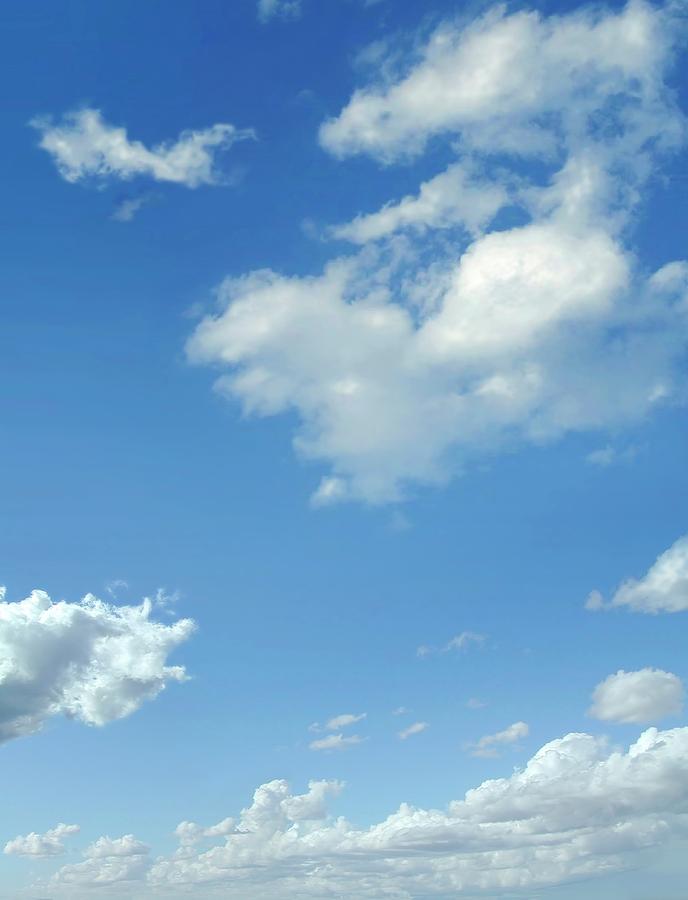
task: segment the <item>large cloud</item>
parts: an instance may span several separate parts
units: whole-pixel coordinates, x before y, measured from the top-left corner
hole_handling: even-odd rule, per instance
[[[187,618],[167,625],[152,620],[153,603],[149,599],[136,607],[110,605],[89,594],[79,602],[53,602],[44,591],[35,591],[23,601],[5,602],[3,588],[0,597],[0,742],[38,731],[51,716],[64,715],[92,725],[101,725],[134,712],[148,699],[152,699],[171,681],[183,681],[186,677],[184,667],[166,665],[168,655],[190,636],[196,626]]]
[[[280,898],[291,896],[320,898],[350,896],[359,898],[453,896],[484,891],[491,896],[595,876],[637,864],[639,850],[658,846],[685,832],[688,821],[688,727],[666,731],[648,730],[625,752],[610,749],[604,740],[585,734],[570,734],[542,746],[523,769],[506,778],[487,781],[442,811],[403,805],[385,820],[368,828],[359,828],[342,818],[325,818],[324,795],[336,796],[341,784],[314,781],[306,795],[292,795],[286,782],[279,780],[262,785],[255,793],[253,803],[235,820],[226,820],[215,834],[225,836],[214,846],[198,846],[199,841],[212,841],[213,827],[206,830],[187,822],[178,832],[181,847],[172,855],[153,862],[139,853],[139,875],[124,867],[120,857],[90,854],[83,863],[61,869],[50,886],[55,893],[81,885],[85,897],[96,885],[111,881],[116,862],[130,895],[200,891],[204,896]]]
[[[71,182],[76,182],[90,177],[128,179],[138,176],[148,176],[157,181],[173,182],[193,188],[203,184],[215,184],[223,180],[215,165],[215,156],[219,151],[229,149],[236,141],[254,137],[253,131],[221,123],[199,131],[185,131],[173,142],[162,143],[150,149],[140,142],[130,140],[125,128],[113,126],[104,121],[99,110],[86,108],[65,114],[61,122],[55,123],[50,118],[36,118],[31,124],[41,132],[40,146],[51,154],[62,177]]]
[[[606,604],[599,591],[593,591],[588,598],[586,607],[594,611],[616,607],[629,607],[632,611],[656,614],[664,612],[673,613],[688,610],[688,536],[684,536],[679,539],[667,550],[659,556],[645,575],[639,579],[630,578],[623,582],[613,595],[610,602]]]
[[[265,416],[295,410],[301,423],[293,442],[300,455],[330,468],[313,497],[317,504],[352,498],[374,503],[397,500],[410,483],[440,484],[473,458],[517,442],[546,442],[573,430],[609,429],[637,420],[685,387],[679,361],[687,343],[688,271],[685,263],[671,262],[649,277],[624,241],[648,176],[681,141],[685,124],[662,80],[672,57],[669,13],[636,1],[620,12],[582,13],[544,19],[535,14],[491,12],[467,29],[448,24],[432,37],[405,75],[383,88],[364,88],[321,133],[326,147],[339,153],[363,151],[387,158],[421,150],[429,134],[445,134],[462,158],[411,196],[337,228],[334,233],[362,245],[356,254],[333,259],[318,276],[288,277],[268,270],[226,280],[219,290],[219,310],[202,321],[188,343],[189,359],[226,369],[216,387],[250,413]],[[505,203],[518,207],[523,225],[482,231]],[[523,166],[523,153],[541,153],[539,167]]]

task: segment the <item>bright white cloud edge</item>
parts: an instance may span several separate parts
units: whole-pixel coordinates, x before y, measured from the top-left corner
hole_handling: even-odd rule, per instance
[[[217,123],[206,129],[183,131],[175,141],[163,142],[149,149],[140,141],[130,139],[125,128],[108,124],[98,109],[85,108],[67,113],[56,123],[49,117],[37,117],[30,124],[41,133],[40,146],[51,155],[60,174],[66,181],[74,183],[88,178],[128,180],[138,176],[146,176],[156,181],[177,183],[193,189],[201,185],[221,184],[226,181],[215,162],[218,152],[227,150],[238,141],[256,137],[252,129],[239,129],[228,123]],[[136,212],[130,207],[119,213],[120,220],[128,220]]]
[[[181,619],[166,625],[151,618],[157,603],[147,598],[138,606],[119,606],[105,602],[89,594],[78,602],[52,601],[45,591],[36,590],[21,601],[7,602],[4,587],[0,591],[0,743],[39,731],[48,720],[56,716],[64,716],[98,727],[139,710],[145,701],[155,698],[169,683],[184,681],[187,677],[184,666],[167,664],[168,656],[192,635],[196,627],[191,619]]]
[[[62,867],[42,888],[57,896],[87,896],[96,887],[118,886],[141,897],[202,891],[203,896],[243,897],[259,894],[262,898],[354,896],[364,898],[460,895],[480,891],[491,896],[598,876],[638,864],[640,854],[683,835],[688,824],[688,728],[659,731],[652,727],[625,751],[608,746],[604,738],[572,733],[544,745],[523,768],[509,777],[486,781],[444,810],[422,809],[403,803],[394,814],[367,829],[327,814],[325,799],[340,793],[341,782],[312,782],[306,795],[294,795],[282,779],[266,783],[256,790],[252,804],[238,815],[208,828],[187,821],[176,830],[181,845],[174,854],[154,859],[129,835],[129,855],[114,841],[91,845],[83,862]]]

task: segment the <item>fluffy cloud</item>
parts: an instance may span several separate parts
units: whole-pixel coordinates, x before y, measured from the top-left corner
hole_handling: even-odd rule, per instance
[[[464,164],[457,163],[450,166],[447,170],[421,185],[418,195],[406,197],[398,203],[387,205],[379,211],[368,215],[360,215],[351,222],[331,229],[331,236],[361,244],[380,239],[403,229],[422,231],[428,228],[448,228],[460,224],[473,234],[479,234],[502,207],[508,204],[509,196],[505,187],[470,172]]]
[[[497,733],[481,737],[477,743],[471,746],[471,752],[473,756],[487,758],[496,758],[499,754],[499,747],[506,745],[511,745],[528,736],[529,732],[529,726],[524,722],[519,721],[509,726],[505,729]]]
[[[301,0],[258,0],[258,17],[260,22],[265,23],[275,18],[291,19],[300,17],[301,11]]]
[[[223,369],[215,388],[250,414],[268,416],[295,411],[300,422],[293,444],[301,457],[329,467],[312,498],[317,506],[349,499],[378,503],[399,500],[412,484],[440,485],[475,459],[524,442],[544,443],[572,431],[613,429],[638,420],[686,386],[680,363],[686,344],[688,266],[670,262],[649,278],[624,242],[647,178],[682,141],[684,122],[662,80],[672,57],[671,15],[666,11],[635,1],[619,12],[579,13],[545,19],[534,13],[489,12],[473,26],[446,25],[432,37],[407,72],[388,85],[359,90],[339,117],[323,127],[322,141],[333,153],[367,152],[386,159],[420,151],[431,135],[445,135],[461,158],[412,196],[340,227],[334,233],[362,245],[356,253],[331,260],[320,275],[290,278],[267,269],[224,281],[218,292],[219,310],[202,320],[187,344],[189,360]],[[483,231],[506,198],[525,221],[517,227]],[[522,163],[526,154],[540,155],[537,168]]]
[[[287,896],[380,898],[442,897],[483,892],[497,895],[598,876],[638,864],[638,851],[660,846],[683,834],[688,823],[688,727],[661,732],[650,728],[625,752],[609,749],[604,740],[585,734],[570,734],[542,746],[523,769],[506,778],[487,781],[441,810],[418,808],[405,803],[384,821],[362,829],[342,818],[326,818],[323,804],[307,805],[307,816],[285,781],[271,781],[256,790],[252,804],[239,815],[235,829],[209,848],[183,844],[172,855],[145,862],[127,889],[138,897],[199,891],[205,896],[280,898]],[[103,857],[100,861],[92,854],[85,864],[63,868],[50,886],[53,893],[82,884],[85,895],[97,885],[112,883],[113,861],[123,857]],[[318,791],[336,796],[342,785],[329,789],[317,781]]]
[[[58,124],[47,118],[36,118],[31,123],[41,134],[40,146],[51,154],[62,177],[69,182],[75,182],[88,178],[115,178],[128,180],[136,176],[147,176],[155,180],[177,183],[193,188],[203,184],[222,183],[222,175],[216,170],[215,159],[217,152],[229,149],[235,142],[256,136],[251,129],[240,130],[229,124],[216,124],[204,130],[182,132],[176,141],[159,144],[150,149],[140,142],[128,139],[126,128],[112,126],[104,121],[99,110],[88,108],[67,113]]]
[[[564,136],[562,130],[549,128],[546,120],[554,116],[562,120],[566,131],[578,131],[585,116],[609,101],[606,114],[614,115],[616,102],[631,90],[634,97],[644,100],[654,109],[657,98],[657,73],[664,63],[669,23],[648,4],[633,1],[621,13],[578,12],[565,16],[541,17],[537,12],[521,11],[507,16],[500,5],[469,25],[448,23],[437,30],[397,79],[357,90],[339,116],[323,124],[320,134],[322,145],[338,156],[364,152],[388,160],[420,153],[433,135],[456,135],[465,146],[483,151],[516,152],[523,155],[549,156],[557,150]]]
[[[84,853],[85,861],[62,867],[54,880],[54,884],[78,887],[100,887],[140,881],[146,876],[150,868],[149,847],[136,839],[133,835],[129,834],[116,839],[102,837],[90,845]]]
[[[417,722],[410,725],[406,728],[398,732],[398,738],[401,740],[405,740],[414,735],[421,733],[426,730],[430,725],[426,722]]]
[[[656,722],[668,716],[681,714],[683,708],[684,688],[680,679],[674,674],[659,669],[645,668],[639,671],[627,672],[620,670],[615,674],[609,676],[595,688],[592,705],[588,714],[602,720],[629,723],[645,723]]]
[[[4,848],[4,854],[39,858],[43,858],[61,855],[65,850],[63,839],[79,832],[80,826],[61,823],[43,834],[33,832],[25,836],[19,836],[7,842]]]
[[[599,591],[593,591],[588,598],[586,606],[593,611],[626,606],[637,612],[657,614],[661,612],[673,613],[688,610],[688,536],[684,536],[679,539],[666,551],[660,555],[644,577],[637,579],[631,578],[623,582],[611,598],[610,602],[606,604]]]
[[[20,602],[5,602],[4,589],[0,596],[0,742],[38,731],[47,719],[60,714],[97,726],[130,715],[147,700],[156,697],[170,681],[183,681],[187,677],[183,667],[166,665],[167,657],[180,644],[189,638],[195,627],[190,619],[181,619],[168,626],[152,620],[153,602],[147,599],[139,606],[113,606],[89,594],[78,602],[53,602],[45,592],[37,590]]]

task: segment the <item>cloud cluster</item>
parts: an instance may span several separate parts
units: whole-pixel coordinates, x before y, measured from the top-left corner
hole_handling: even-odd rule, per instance
[[[645,575],[639,579],[630,578],[623,582],[607,604],[599,591],[593,591],[587,599],[586,607],[593,611],[618,607],[628,607],[633,611],[653,614],[682,612],[688,610],[688,534],[678,539],[670,548],[660,555]]]
[[[61,823],[43,834],[33,832],[24,836],[19,836],[7,842],[3,850],[4,854],[38,858],[44,858],[56,856],[63,854],[65,850],[63,840],[67,837],[79,833],[80,826]]]
[[[190,619],[182,619],[168,625],[152,620],[153,602],[147,599],[139,606],[117,606],[106,603],[89,594],[78,602],[53,602],[45,592],[37,590],[24,600],[6,603],[3,588],[0,594],[0,743],[38,731],[51,716],[64,715],[92,725],[102,725],[135,712],[145,701],[158,695],[169,682],[186,680],[184,667],[167,665],[167,658],[174,649],[190,637],[196,626]]]
[[[129,839],[134,856],[114,855],[112,841],[96,853],[92,847],[85,862],[59,870],[50,887],[55,894],[80,886],[87,896],[97,885],[112,884],[116,875],[138,898],[157,891],[169,894],[200,890],[204,896],[277,898],[297,896],[318,898],[348,896],[364,898],[462,895],[466,893],[530,890],[578,878],[587,878],[633,865],[639,850],[659,846],[684,833],[688,820],[688,727],[661,732],[651,728],[624,752],[610,749],[603,740],[586,734],[569,734],[542,747],[521,770],[506,778],[487,781],[441,811],[404,805],[382,822],[363,829],[342,818],[329,818],[322,798],[339,794],[341,783],[312,782],[306,795],[293,795],[285,781],[271,781],[256,790],[253,801],[210,848],[185,839],[186,830],[178,831],[180,848],[170,856],[151,860],[143,854],[143,845]]]
[[[688,265],[672,261],[653,274],[644,273],[625,239],[649,177],[684,140],[685,123],[664,83],[676,38],[670,11],[637,0],[619,11],[587,11],[546,18],[536,13],[490,11],[472,25],[451,22],[442,26],[390,81],[362,88],[321,131],[322,146],[338,156],[365,152],[387,162],[420,154],[431,137],[447,141],[460,158],[410,196],[335,228],[333,234],[359,245],[355,252],[332,259],[321,274],[292,278],[267,269],[227,279],[218,290],[219,309],[199,323],[187,346],[189,360],[221,369],[215,388],[250,414],[268,416],[295,411],[300,422],[293,444],[300,457],[329,467],[312,499],[318,505],[353,499],[377,504],[401,499],[411,484],[441,484],[477,458],[523,442],[545,443],[572,431],[605,430],[639,420],[662,403],[680,396],[686,382],[678,364],[685,349],[688,318]],[[507,227],[499,210],[509,205],[523,224]]]
[[[621,669],[615,674],[609,676],[596,687],[593,696],[593,703],[589,711],[590,715],[602,720],[626,723],[647,723],[656,722],[668,716],[681,714],[683,708],[684,688],[680,679],[672,673],[657,669],[645,668],[639,671],[627,672]]]
[[[485,758],[495,758],[499,756],[499,748],[508,745],[516,744],[520,740],[528,736],[529,732],[529,727],[525,722],[519,721],[509,726],[505,729],[497,733],[481,737],[476,744],[471,745],[471,752],[473,756]]]
[[[67,113],[60,122],[55,123],[49,118],[35,118],[31,124],[41,133],[40,146],[51,154],[61,176],[69,182],[77,182],[88,178],[107,179],[112,178],[128,180],[137,176],[147,176],[157,181],[178,183],[192,188],[205,184],[222,183],[223,177],[216,167],[216,154],[227,150],[237,141],[256,137],[251,129],[238,129],[230,124],[216,124],[204,130],[182,132],[176,141],[159,144],[149,149],[142,142],[130,140],[125,128],[109,125],[97,109],[87,108]],[[135,210],[130,205],[120,216],[134,215]]]

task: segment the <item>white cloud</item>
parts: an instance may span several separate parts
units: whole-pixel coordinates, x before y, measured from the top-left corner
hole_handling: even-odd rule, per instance
[[[362,828],[340,818],[298,819],[287,782],[271,781],[255,791],[253,803],[238,816],[236,829],[210,848],[182,846],[172,854],[144,864],[127,889],[138,898],[181,891],[230,898],[257,896],[270,900],[291,896],[319,898],[337,896],[362,898],[471,895],[486,892],[500,896],[578,879],[584,880],[638,865],[640,851],[649,852],[684,834],[688,821],[688,727],[661,732],[651,728],[625,751],[610,750],[603,739],[584,734],[569,734],[542,747],[522,769],[505,778],[488,780],[442,810],[418,808],[404,803],[384,821]],[[59,895],[61,884],[68,893],[79,882],[87,889],[113,881],[103,860],[104,878],[98,880],[99,868],[68,867],[58,872],[49,889]]]
[[[681,714],[683,708],[684,688],[680,679],[674,674],[659,669],[645,668],[638,671],[627,672],[620,670],[615,674],[609,676],[595,688],[592,705],[588,714],[598,719],[626,723],[647,723],[656,722],[668,716]]]
[[[183,667],[166,665],[167,656],[190,636],[196,627],[190,619],[181,619],[168,626],[150,619],[153,603],[147,599],[139,606],[115,606],[88,595],[78,602],[53,602],[44,591],[33,591],[29,598],[16,602],[4,602],[4,591],[0,596],[0,742],[38,731],[49,718],[60,714],[97,726],[126,716],[137,710],[145,701],[158,695],[170,681],[183,681],[187,677]]]
[[[133,220],[141,208],[150,202],[152,198],[152,194],[141,194],[137,196],[125,198],[120,201],[115,208],[110,218],[114,221],[122,223],[127,223]]]
[[[408,714],[410,710],[407,708],[403,706],[399,706],[392,711],[392,715],[397,716]]]
[[[406,728],[398,732],[398,738],[401,740],[405,740],[411,736],[418,734],[426,730],[429,726],[429,724],[425,722],[417,722],[410,725]]]
[[[333,717],[327,722],[325,727],[329,730],[336,731],[356,723],[366,718],[367,713],[363,713],[359,714],[343,714]]]
[[[656,77],[664,62],[670,23],[646,3],[634,2],[617,14],[585,10],[564,16],[541,17],[537,12],[523,11],[507,15],[503,6],[496,7],[467,27],[449,22],[438,29],[398,79],[357,90],[339,116],[323,124],[320,135],[323,146],[338,156],[364,152],[388,160],[421,153],[430,137],[455,134],[468,148],[550,156],[563,137],[545,124],[548,117],[561,117],[567,130],[579,130],[582,117],[609,99],[628,91],[650,104],[657,102]]]
[[[333,237],[363,244],[388,236],[399,230],[408,229],[423,231],[428,228],[447,228],[460,225],[473,234],[479,234],[509,200],[506,188],[468,171],[464,164],[456,163],[443,172],[421,185],[418,196],[408,196],[396,204],[388,204],[376,213],[358,216],[349,223],[335,227],[330,232]]]
[[[428,43],[403,76],[385,86],[359,90],[339,117],[322,128],[323,143],[336,153],[368,152],[386,159],[421,151],[428,136],[444,134],[461,159],[412,197],[356,220],[337,233],[364,244],[358,252],[332,260],[318,276],[288,277],[266,269],[224,281],[218,292],[219,310],[201,322],[187,344],[189,360],[223,369],[215,388],[250,414],[268,416],[295,411],[300,422],[293,443],[299,456],[327,467],[312,499],[316,506],[355,499],[378,504],[403,499],[411,484],[439,485],[482,457],[522,443],[542,444],[574,431],[608,431],[639,420],[686,388],[680,362],[687,343],[686,263],[671,262],[648,278],[624,241],[648,176],[660,168],[664,154],[679,146],[685,124],[662,80],[672,57],[672,25],[669,12],[636,1],[620,12],[581,12],[545,19],[534,13],[489,13],[473,26],[445,25]],[[493,192],[494,210],[507,192],[525,224],[484,233],[490,212],[476,213],[486,191]],[[460,223],[476,233],[472,241],[445,228]],[[522,166],[525,153],[541,154],[538,170]],[[463,205],[468,188],[481,194]]]
[[[43,858],[61,855],[65,852],[64,839],[80,831],[80,826],[61,823],[43,834],[33,832],[24,836],[18,836],[4,845],[4,854],[39,858]]]
[[[662,612],[673,613],[688,610],[688,535],[680,538],[666,551],[659,556],[645,575],[639,579],[630,578],[623,582],[613,595],[609,603],[605,603],[604,599],[598,591],[593,591],[589,596],[586,604],[587,608],[594,611],[626,606],[636,612],[657,614]]]
[[[340,733],[335,734],[331,734],[323,738],[314,740],[309,744],[309,748],[316,751],[325,750],[342,750],[355,745],[362,743],[365,739],[358,735],[345,736]]]
[[[258,17],[260,22],[265,23],[275,18],[290,19],[298,18],[301,13],[301,0],[258,0]]]
[[[129,834],[113,840],[106,836],[100,838],[89,846],[83,854],[85,858],[83,862],[63,866],[54,877],[50,884],[80,887],[101,887],[139,881],[145,878],[150,868],[149,847],[136,839],[133,835]]]
[[[193,188],[203,184],[218,184],[224,181],[216,167],[216,153],[229,149],[237,141],[255,137],[251,129],[238,129],[229,124],[216,124],[204,130],[182,132],[176,141],[159,144],[150,149],[139,141],[130,141],[125,128],[113,126],[104,121],[99,110],[87,108],[67,113],[60,122],[55,123],[49,118],[36,118],[31,123],[41,134],[40,146],[51,154],[62,177],[71,183],[90,178],[114,178],[127,180],[137,176],[147,176],[155,180],[177,183]]]
[[[498,733],[481,737],[477,743],[471,746],[471,752],[473,756],[488,758],[493,758],[499,756],[499,746],[514,744],[523,738],[527,737],[529,733],[529,726],[524,722],[519,721],[514,723]]]

